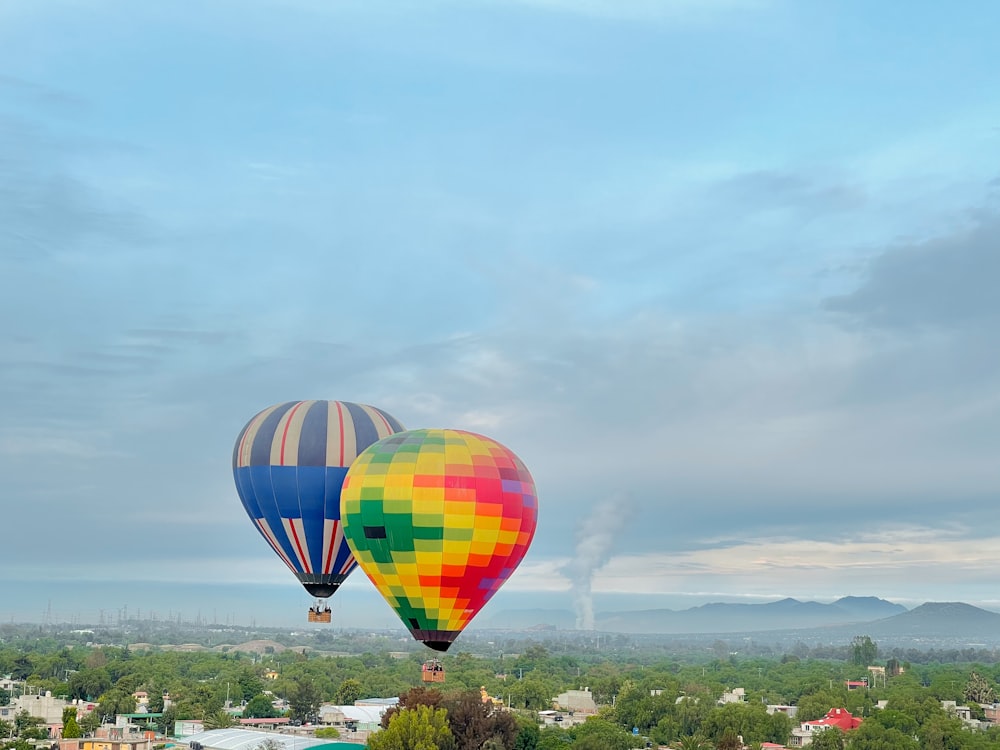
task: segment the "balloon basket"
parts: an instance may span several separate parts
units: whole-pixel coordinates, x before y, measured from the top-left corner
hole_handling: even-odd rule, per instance
[[[314,607],[310,607],[308,614],[308,621],[311,623],[330,623],[332,618],[332,613],[330,607],[320,608],[318,605]]]
[[[426,683],[445,683],[445,671],[439,660],[430,660],[422,665],[422,681]]]

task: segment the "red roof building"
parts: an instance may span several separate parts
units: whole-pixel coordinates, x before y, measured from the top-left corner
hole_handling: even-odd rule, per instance
[[[846,732],[857,728],[862,723],[862,719],[854,716],[845,709],[839,708],[835,708],[830,710],[824,718],[817,720],[803,723],[803,729],[807,724],[816,728],[812,731],[820,731],[831,726],[836,727]]]
[[[802,722],[799,729],[793,730],[790,740],[790,747],[800,747],[810,744],[815,733],[834,727],[842,731],[847,732],[857,728],[864,721],[859,717],[855,717],[844,708],[833,708],[821,719],[812,721]]]

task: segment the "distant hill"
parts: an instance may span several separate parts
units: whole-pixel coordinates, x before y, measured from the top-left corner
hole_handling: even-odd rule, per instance
[[[860,597],[848,596],[833,602],[835,606],[857,617],[857,621],[861,622],[889,617],[907,612],[907,608],[902,605],[892,603],[876,597]]]
[[[804,602],[789,598],[774,602],[760,604],[712,603],[680,611],[664,609],[595,613],[595,628],[600,631],[640,634],[741,633],[761,631],[813,628],[866,622],[888,618],[906,612],[906,607],[873,597],[846,597],[832,603]],[[575,615],[567,610],[504,610],[490,619],[489,627],[522,630],[545,625],[567,630],[575,629]]]
[[[616,632],[676,634],[695,633],[737,633],[822,627],[863,622],[890,617],[906,611],[905,607],[880,599],[850,599],[827,604],[787,599],[762,604],[712,603],[681,611],[663,610],[601,614],[596,617],[596,625],[600,629]]]
[[[1000,615],[971,605],[955,602],[926,603],[904,613],[870,623],[866,626],[866,632],[873,637],[904,636],[911,638],[925,638],[938,640],[952,638],[958,638],[964,641],[977,638],[985,642],[995,642],[1000,634]]]

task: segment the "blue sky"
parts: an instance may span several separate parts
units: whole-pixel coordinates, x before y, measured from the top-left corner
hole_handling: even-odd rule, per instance
[[[514,449],[534,472],[540,497],[539,531],[522,568],[489,606],[494,611],[532,601],[566,605],[615,593],[678,608],[708,601],[876,595],[906,604],[960,600],[998,609],[1000,454],[1000,294],[1000,98],[995,93],[997,9],[991,3],[826,3],[777,0],[550,0],[152,3],[6,0],[0,8],[0,468],[6,480],[0,585],[38,581],[37,598],[4,597],[0,617],[34,617],[43,598],[75,618],[123,605],[95,593],[120,582],[134,608],[179,610],[137,593],[153,583],[182,587],[189,610],[218,600],[212,585],[298,586],[243,516],[229,466],[232,443],[245,421],[265,405],[302,397],[375,403],[410,427],[456,427],[485,433]],[[261,622],[278,615],[264,596],[240,613]],[[368,596],[360,573],[338,596]]]

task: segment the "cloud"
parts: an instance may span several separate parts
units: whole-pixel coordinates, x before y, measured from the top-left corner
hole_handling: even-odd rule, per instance
[[[61,89],[43,85],[18,77],[0,74],[0,95],[6,93],[26,101],[31,104],[61,109],[78,110],[85,108],[86,100]]]
[[[829,217],[844,212],[856,211],[865,207],[868,199],[863,188],[845,183],[832,177],[824,179],[818,176],[799,172],[762,169],[744,172],[723,179],[709,187],[710,195],[740,206],[749,211],[796,209],[809,215]]]
[[[769,0],[558,0],[515,0],[521,5],[548,11],[612,20],[699,23],[738,12],[757,11],[770,5]]]
[[[106,242],[120,248],[146,244],[150,237],[149,227],[141,215],[112,201],[94,186],[74,176],[63,163],[83,145],[71,143],[52,134],[40,122],[7,116],[0,118],[0,171],[0,263],[8,266],[8,276],[14,271],[9,265],[12,261],[39,262],[78,257],[84,246],[90,255],[108,249]]]
[[[998,539],[994,534],[970,538],[968,528],[946,527],[886,527],[875,540],[862,534],[832,538],[825,536],[750,539],[722,546],[705,539],[705,548],[687,551],[615,556],[595,577],[594,592],[668,595],[683,592],[728,592],[764,597],[779,595],[776,584],[785,595],[807,598],[832,598],[838,594],[877,595],[894,600],[921,599],[920,592],[951,584],[979,602],[991,598],[989,570],[1000,563]]]
[[[47,460],[89,460],[120,455],[109,447],[109,436],[107,432],[89,431],[71,428],[64,430],[56,430],[44,428],[22,428],[15,430],[0,430],[0,456],[12,461],[22,461],[33,456],[43,457]]]
[[[969,144],[962,108],[926,107],[921,69],[899,71],[923,108],[952,112],[946,131],[937,122],[887,118],[875,135],[855,127],[848,136],[826,118],[846,102],[844,118],[879,93],[850,87],[850,102],[825,86],[852,73],[817,59],[789,69],[776,40],[789,41],[791,18],[756,26],[772,3],[524,0],[522,3],[230,3],[191,16],[186,7],[136,8],[110,22],[111,3],[60,2],[72,23],[41,27],[48,10],[27,2],[5,5],[18,29],[44,29],[54,43],[23,57],[0,79],[0,96],[13,104],[0,122],[0,467],[17,499],[10,521],[25,530],[3,554],[23,557],[43,537],[55,552],[86,531],[117,540],[94,553],[95,575],[148,553],[148,539],[129,534],[135,517],[157,529],[159,562],[277,563],[248,522],[242,519],[228,460],[239,427],[261,407],[290,398],[344,398],[383,406],[409,427],[457,427],[489,433],[516,451],[533,471],[540,497],[540,531],[510,590],[775,591],[896,581],[896,564],[922,572],[937,559],[954,575],[957,554],[1000,523],[1000,349],[996,347],[997,216],[955,207],[975,204],[983,163],[991,162],[984,138]],[[622,520],[627,554],[603,563],[607,544],[578,564],[577,519],[607,498],[628,495],[635,514]],[[920,542],[900,520],[942,528],[942,537]],[[134,142],[131,151],[87,139],[87,131]],[[76,45],[110,52],[80,68]],[[992,557],[971,555],[969,565],[995,570]]]
[[[720,15],[759,10],[771,6],[774,0],[577,0],[513,0],[515,4],[527,9],[610,20],[641,21],[700,22]],[[378,2],[362,2],[355,0],[338,3],[334,6],[315,0],[295,0],[291,4],[298,9],[323,13],[356,14],[361,12],[379,14],[412,11],[412,5],[394,0],[382,0]],[[463,0],[436,0],[421,4],[424,9],[452,11],[464,9],[468,6]],[[493,0],[493,5],[502,8],[511,6],[504,0]],[[259,0],[264,5],[277,4],[272,0]],[[286,2],[279,5],[283,8],[290,4]]]
[[[972,226],[950,234],[926,240],[899,244],[872,258],[859,287],[851,293],[826,300],[826,307],[858,324],[871,328],[916,331],[923,329],[958,329],[967,326],[996,328],[1000,316],[1000,296],[997,292],[997,281],[1000,277],[1000,218],[995,213],[978,216]]]
[[[959,522],[942,522],[931,525],[874,524],[870,527],[839,528],[828,533],[806,533],[800,536],[750,536],[730,541],[707,535],[707,528],[681,548],[642,552],[617,551],[593,574],[591,595],[607,608],[616,606],[608,596],[645,602],[638,606],[682,608],[710,601],[746,599],[771,600],[791,596],[805,600],[831,600],[847,595],[872,595],[907,603],[956,598],[988,605],[996,601],[992,571],[1000,561],[1000,540],[991,529],[975,529]],[[505,586],[511,602],[532,593],[573,593],[576,585],[568,557],[530,560],[530,556]]]

